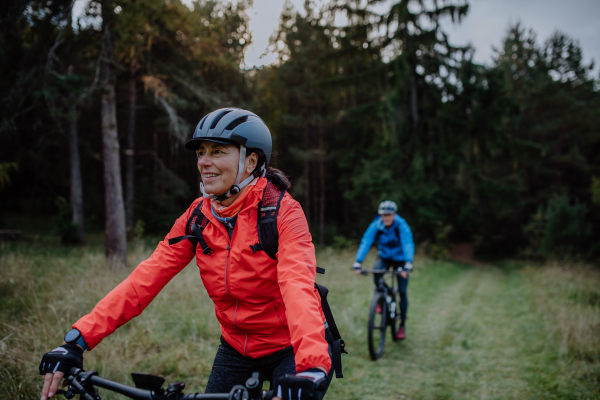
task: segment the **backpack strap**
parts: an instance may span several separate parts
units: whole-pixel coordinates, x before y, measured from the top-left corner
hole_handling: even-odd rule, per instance
[[[257,227],[259,242],[250,246],[254,253],[263,250],[272,259],[277,260],[276,256],[278,249],[278,240],[279,236],[277,226],[277,217],[281,201],[287,191],[279,189],[276,185],[269,181],[264,189],[262,198],[258,205],[257,223]]]
[[[400,235],[400,231],[398,226],[395,227],[395,232],[397,237],[400,242],[401,240]],[[378,230],[375,237],[375,241],[377,241],[379,238],[384,232],[380,230]]]
[[[332,361],[336,376],[336,378],[343,378],[341,354],[349,354],[345,349],[345,344],[341,336],[336,324],[331,310],[327,300],[328,289],[321,285],[315,283],[315,287],[319,293],[321,300],[322,309],[326,319],[327,324],[333,338],[333,343],[331,343],[332,357]]]
[[[201,211],[203,203],[203,199],[194,210],[186,224],[186,230],[185,228],[186,235],[169,239],[169,245],[173,245],[187,239],[195,246],[200,245],[204,254],[210,255],[214,252],[208,245],[204,239],[203,234],[203,229],[208,225],[208,220]]]

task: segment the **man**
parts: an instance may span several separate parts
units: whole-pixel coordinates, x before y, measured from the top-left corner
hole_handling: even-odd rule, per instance
[[[407,294],[408,277],[413,268],[414,246],[411,230],[406,221],[397,214],[398,207],[395,202],[387,200],[381,203],[378,208],[378,216],[369,226],[363,236],[358,250],[353,268],[356,274],[360,274],[363,261],[374,242],[378,241],[378,256],[372,269],[384,271],[393,268],[401,272],[397,277],[400,296],[400,310],[401,324],[395,339],[402,340],[406,338],[405,323],[408,303]],[[376,289],[379,285],[379,281],[384,278],[382,274],[374,274],[374,280]]]

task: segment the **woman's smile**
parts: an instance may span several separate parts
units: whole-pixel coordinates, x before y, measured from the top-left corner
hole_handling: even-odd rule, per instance
[[[239,163],[239,149],[234,145],[223,144],[207,141],[202,141],[197,152],[198,158],[198,168],[201,174],[205,192],[209,194],[221,194],[227,192],[235,182],[238,173]]]

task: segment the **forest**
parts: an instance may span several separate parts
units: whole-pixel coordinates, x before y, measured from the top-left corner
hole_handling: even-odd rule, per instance
[[[592,74],[594,64],[585,64],[578,40],[558,31],[543,41],[522,22],[507,26],[490,66],[474,62],[474,48],[454,46],[442,26],[442,20],[459,24],[470,8],[464,1],[399,0],[392,3],[376,0],[333,0],[320,7],[307,0],[302,11],[287,3],[267,50],[276,53],[278,62],[261,68],[243,69],[244,50],[253,42],[247,12],[250,1],[106,0],[89,2],[83,15],[74,17],[72,0],[18,0],[0,5],[0,138],[0,232],[22,229],[59,236],[64,244],[83,244],[91,233],[106,232],[106,251],[116,267],[122,266],[128,240],[147,233],[163,235],[199,193],[195,155],[183,146],[204,114],[230,105],[254,111],[268,124],[274,139],[273,164],[290,176],[292,195],[300,202],[309,221],[314,243],[343,247],[356,243],[374,216],[379,201],[395,200],[422,250],[442,258],[451,243],[471,242],[480,257],[568,258],[591,261],[600,260],[600,79]]]

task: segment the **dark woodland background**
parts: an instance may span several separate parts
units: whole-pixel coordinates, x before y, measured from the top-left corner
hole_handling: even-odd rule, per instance
[[[355,0],[334,0],[319,10],[308,0],[303,13],[286,6],[269,49],[278,53],[278,63],[258,69],[241,69],[244,49],[253,41],[248,31],[247,2],[196,1],[191,8],[177,0],[91,1],[83,19],[73,19],[70,0],[24,0],[3,2],[0,9],[0,228],[52,232],[66,243],[83,243],[88,233],[105,231],[107,192],[116,200],[119,190],[107,189],[106,177],[111,173],[122,178],[121,215],[130,238],[143,232],[164,235],[175,220],[199,194],[195,155],[182,147],[201,117],[216,108],[235,106],[252,110],[263,118],[273,133],[275,154],[271,162],[291,177],[291,193],[304,207],[316,243],[344,246],[356,242],[375,215],[378,202],[393,199],[413,230],[416,242],[433,255],[443,255],[450,243],[472,242],[480,256],[567,257],[600,260],[600,80],[591,73],[593,66],[584,64],[578,40],[558,32],[543,41],[527,28],[527,21],[508,27],[489,67],[473,62],[474,48],[452,46],[439,22],[450,18],[457,24],[469,10],[465,2],[438,2],[435,8],[420,0],[398,0],[383,13],[372,13],[373,0],[365,7]],[[103,142],[111,128],[104,111],[116,109],[114,161],[108,164]],[[336,12],[346,15],[345,26],[333,25]],[[107,228],[107,247],[110,254],[110,233]]]

